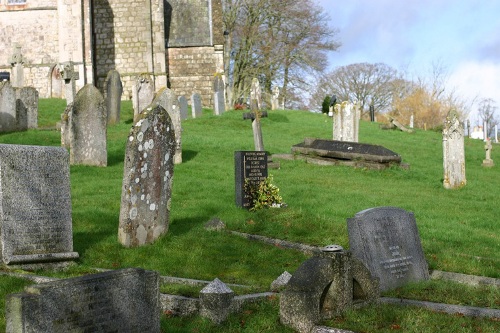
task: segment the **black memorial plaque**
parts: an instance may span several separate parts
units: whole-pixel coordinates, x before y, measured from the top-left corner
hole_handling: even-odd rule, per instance
[[[235,183],[236,205],[242,207],[249,209],[252,208],[251,195],[245,192],[245,180],[251,185],[257,185],[268,177],[267,160],[267,153],[264,151],[236,151],[234,155],[235,161]]]

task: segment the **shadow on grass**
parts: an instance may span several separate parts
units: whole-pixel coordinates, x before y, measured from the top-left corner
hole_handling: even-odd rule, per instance
[[[183,150],[182,153],[182,161],[185,162],[189,161],[195,158],[195,157],[198,153],[197,151],[187,150]]]
[[[112,166],[124,162],[125,152],[124,150],[117,150],[109,151],[108,149],[108,157],[107,164],[108,166]]]
[[[91,232],[86,231],[84,232],[73,232],[73,251],[80,253],[79,254],[81,258],[87,250],[91,249],[103,241],[110,236],[110,233],[105,231]],[[116,227],[116,234],[118,234],[118,224]]]
[[[286,115],[278,114],[271,112],[268,113],[268,118],[273,122],[288,123],[290,122],[288,117]]]

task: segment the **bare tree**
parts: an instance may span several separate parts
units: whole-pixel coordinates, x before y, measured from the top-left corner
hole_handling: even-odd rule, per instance
[[[482,98],[478,105],[478,113],[483,122],[487,123],[488,136],[492,135],[494,130],[495,126],[499,124],[498,118],[497,117],[496,112],[498,108],[495,101],[490,98]]]

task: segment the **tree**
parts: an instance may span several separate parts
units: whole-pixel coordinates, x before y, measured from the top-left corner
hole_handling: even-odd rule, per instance
[[[498,108],[494,100],[490,98],[482,98],[478,105],[478,112],[479,116],[484,123],[486,123],[488,132],[487,135],[490,136],[492,135],[495,127],[499,122],[497,117],[496,112]]]

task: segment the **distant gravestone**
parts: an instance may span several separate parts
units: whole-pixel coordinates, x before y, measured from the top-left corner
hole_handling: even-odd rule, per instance
[[[78,254],[73,252],[72,229],[71,202],[68,155],[67,151],[63,148],[37,146],[11,145],[0,144],[0,241],[1,245],[0,258],[3,263],[9,265],[34,265],[42,263],[63,262],[78,259]]]
[[[73,104],[68,104],[70,105],[67,105],[63,114],[61,114],[61,146],[66,148],[69,149],[71,144],[71,132],[70,128],[71,124],[71,118],[72,114]]]
[[[492,159],[491,160],[491,155],[492,145],[490,140],[488,139],[487,138],[485,145],[485,149],[486,155],[484,160],[483,161],[482,166],[487,167],[493,167],[494,165],[494,163]]]
[[[443,186],[447,189],[453,189],[462,187],[466,185],[465,164],[464,139],[464,131],[463,124],[460,122],[458,114],[453,108],[448,114],[446,118],[443,130],[443,161],[444,175]]]
[[[17,125],[19,130],[33,129],[38,127],[38,105],[39,93],[35,88],[31,87],[25,87],[16,89],[16,107]]]
[[[171,195],[174,166],[173,161],[176,147],[174,129],[170,118],[166,110],[158,105],[153,108],[148,108],[141,114],[140,118],[130,130],[126,148],[118,236],[120,243],[127,247],[136,247],[153,242],[168,230],[170,214]]]
[[[196,118],[202,116],[202,108],[201,97],[199,93],[193,93],[191,97],[191,98],[192,118]]]
[[[150,105],[154,98],[154,83],[149,74],[144,73],[140,74],[136,80],[135,85],[133,91],[133,96],[132,96],[134,112],[134,123],[139,119],[138,115],[143,112],[146,107]]]
[[[107,122],[108,125],[112,124],[116,124],[120,122],[121,99],[123,88],[119,73],[115,70],[109,70],[106,80],[106,90]]]
[[[380,278],[380,290],[384,291],[396,288],[415,281],[425,280],[429,278],[428,266],[424,256],[416,223],[413,213],[394,207],[378,207],[368,209],[358,213],[352,218],[347,219],[347,225],[349,238],[350,250],[370,271],[374,276]]]
[[[181,120],[186,120],[188,117],[188,104],[187,100],[185,96],[179,96],[178,99],[179,106],[180,110],[180,114]]]
[[[98,89],[91,84],[86,84],[78,93],[72,106],[70,121],[70,163],[105,167],[107,164],[107,131],[106,127],[107,123],[107,113],[104,99]]]
[[[159,273],[136,268],[129,268],[120,270],[37,284],[25,288],[23,293],[11,294],[6,297],[6,329],[7,333],[74,332],[160,332]]]
[[[224,82],[221,76],[220,77],[219,75],[215,77],[214,82],[213,88],[214,90],[214,114],[216,115],[220,115],[224,113],[225,111],[224,87]]]
[[[271,104],[271,110],[275,110],[280,109],[279,96],[280,98],[280,90],[278,86],[276,86],[272,89]]]
[[[267,153],[264,151],[236,151],[234,155],[235,165],[235,186],[236,206],[251,209],[253,204],[251,195],[245,191],[245,181],[251,186],[255,186],[266,179],[268,176],[268,168]]]
[[[359,129],[360,109],[359,105],[347,102],[343,102],[334,106],[333,140],[354,142],[358,142]]]
[[[65,94],[67,105],[71,104],[74,101],[76,93],[76,82],[79,78],[79,72],[74,70],[74,63],[71,61],[67,62],[59,64],[60,72],[61,76],[64,81],[65,85]]]
[[[174,128],[176,145],[174,159],[174,164],[182,164],[182,139],[181,141],[182,131],[180,109],[177,98],[174,93],[170,89],[166,88],[162,88],[157,94],[155,98],[152,103],[152,106],[160,105],[168,112]]]
[[[20,45],[16,45],[14,51],[9,60],[12,66],[12,70],[11,71],[12,75],[10,79],[12,86],[16,88],[20,88],[24,86],[24,65],[23,67],[24,60],[22,54],[22,49]]]

